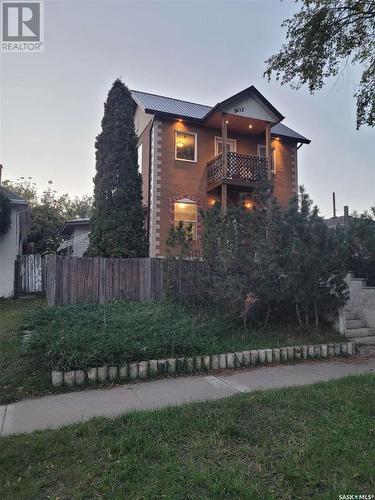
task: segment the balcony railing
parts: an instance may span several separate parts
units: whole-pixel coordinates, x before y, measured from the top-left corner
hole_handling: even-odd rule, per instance
[[[267,159],[263,157],[227,152],[227,171],[225,177],[223,170],[223,157],[222,152],[217,156],[207,163],[207,182],[208,186],[225,181],[225,182],[242,183],[247,184],[259,183],[267,179],[268,165]]]

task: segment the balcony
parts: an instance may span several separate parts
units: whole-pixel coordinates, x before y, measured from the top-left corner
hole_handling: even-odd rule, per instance
[[[227,170],[224,177],[223,158],[222,152],[217,156],[207,163],[207,189],[210,190],[222,184],[228,184],[247,187],[255,186],[267,179],[268,167],[268,163],[267,158],[231,152],[227,152]]]

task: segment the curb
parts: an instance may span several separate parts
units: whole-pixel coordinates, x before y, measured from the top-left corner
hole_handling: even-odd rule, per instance
[[[52,371],[52,385],[56,387],[64,385],[70,387],[88,382],[101,382],[119,380],[143,380],[172,375],[187,374],[265,365],[285,363],[294,360],[315,359],[354,355],[356,351],[356,346],[354,342],[346,343],[293,346],[269,349],[263,349],[213,355],[173,358],[133,362],[118,366],[109,366],[91,367],[84,370]]]

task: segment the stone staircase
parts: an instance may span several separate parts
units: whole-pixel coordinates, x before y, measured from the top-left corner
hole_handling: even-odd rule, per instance
[[[371,328],[367,327],[366,323],[360,311],[351,308],[345,307],[344,310],[344,324],[345,336],[354,341],[360,345],[375,345],[375,328]]]

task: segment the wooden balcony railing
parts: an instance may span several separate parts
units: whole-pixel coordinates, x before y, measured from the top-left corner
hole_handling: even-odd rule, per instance
[[[234,184],[249,184],[259,183],[267,179],[268,165],[267,159],[263,157],[227,152],[227,171],[225,177],[223,170],[223,157],[221,153],[217,156],[207,163],[207,181],[208,187],[223,182],[232,182]]]

